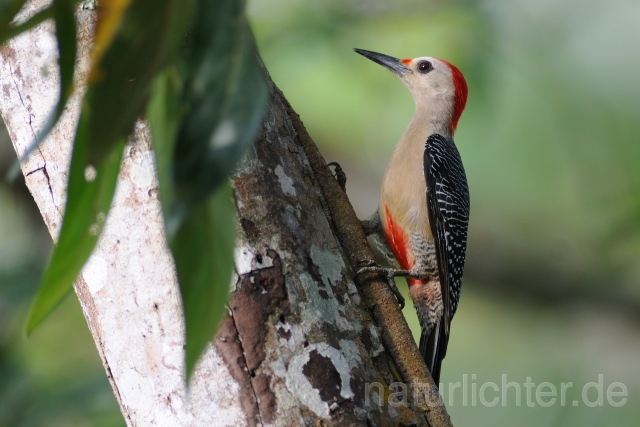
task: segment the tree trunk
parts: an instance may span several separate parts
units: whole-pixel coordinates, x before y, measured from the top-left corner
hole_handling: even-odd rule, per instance
[[[345,233],[333,200],[327,200],[327,171],[318,172],[323,160],[309,151],[311,142],[280,92],[274,89],[260,135],[232,177],[237,213],[238,236],[229,312],[198,365],[187,393],[184,382],[184,327],[174,265],[165,241],[148,126],[140,121],[126,149],[115,198],[98,245],[74,286],[124,418],[129,426],[356,425],[450,425],[442,404],[425,406],[424,397],[410,393],[419,384],[433,385],[390,292],[381,280],[372,280],[360,289],[353,282],[354,263],[365,255],[348,249],[358,240]],[[3,45],[0,51],[0,109],[18,156],[22,156],[44,123],[58,96],[56,45],[51,21]],[[62,219],[73,134],[80,111],[77,95],[52,133],[21,165],[25,178],[53,239],[57,238]],[[81,58],[77,80],[84,81],[94,18],[93,11],[78,10]],[[32,1],[22,14],[28,17],[47,1]]]

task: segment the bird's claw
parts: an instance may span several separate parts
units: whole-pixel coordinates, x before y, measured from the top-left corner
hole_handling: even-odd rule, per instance
[[[394,294],[397,301],[399,305],[401,310],[405,307],[405,299],[399,291],[395,282],[395,277],[393,269],[381,267],[378,263],[373,260],[362,260],[357,263],[359,268],[355,275],[358,276],[362,274],[367,273],[373,272],[381,274],[385,277],[389,287]]]
[[[394,276],[392,275],[387,275],[387,280],[388,284],[395,296],[398,303],[400,307],[400,310],[403,310],[405,306],[405,299],[397,287]]]
[[[371,267],[382,268],[377,262],[371,259],[365,259],[357,262],[357,267],[358,265],[359,269],[356,275],[360,274],[360,271],[364,268]]]
[[[334,175],[333,175],[344,192],[346,192],[346,185],[347,177],[339,163],[335,162],[332,162],[327,165],[329,167],[334,167]]]

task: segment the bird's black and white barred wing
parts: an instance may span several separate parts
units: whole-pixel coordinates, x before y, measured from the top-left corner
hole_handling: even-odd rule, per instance
[[[464,267],[470,206],[468,184],[460,155],[452,139],[436,134],[428,136],[424,154],[424,171],[427,184],[427,207],[431,230],[435,243],[439,278],[443,303],[443,316],[428,338],[423,336],[424,344],[421,339],[421,351],[435,380],[439,382],[439,375],[441,362],[446,353],[449,336],[450,323],[458,304]]]

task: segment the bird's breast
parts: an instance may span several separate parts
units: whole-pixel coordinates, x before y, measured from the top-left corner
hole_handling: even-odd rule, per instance
[[[401,141],[396,147],[383,179],[379,211],[381,219],[385,217],[388,211],[395,225],[409,235],[417,234],[426,238],[431,237],[427,207],[426,192],[426,183],[423,164],[424,144],[408,144]]]
[[[426,194],[427,185],[424,170],[424,154],[427,137],[438,130],[432,127],[429,120],[423,120],[428,116],[417,111],[395,148],[388,165],[382,183],[379,214],[386,239],[396,258],[403,269],[412,269],[416,261],[421,265],[423,258],[421,248],[433,245],[433,238],[429,224]]]

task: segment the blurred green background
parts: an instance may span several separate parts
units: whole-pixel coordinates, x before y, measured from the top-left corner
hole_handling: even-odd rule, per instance
[[[635,426],[640,418],[640,140],[640,51],[640,3],[636,0],[586,1],[582,0],[446,1],[356,1],[250,0],[249,13],[262,57],[273,78],[299,114],[327,160],[340,162],[348,175],[347,191],[361,218],[376,209],[380,183],[388,157],[414,111],[410,94],[392,74],[351,51],[354,46],[399,57],[438,56],[455,63],[464,73],[470,86],[469,101],[455,137],[470,183],[472,210],[464,288],[442,374],[443,392],[454,425]],[[124,425],[75,297],[69,299],[27,342],[19,331],[50,248],[50,238],[22,181],[0,187],[0,426],[79,425],[113,426]],[[600,379],[604,393],[612,383],[623,382],[629,397],[622,407],[611,406],[604,394],[600,407],[595,386],[583,394],[583,386]],[[5,134],[0,140],[0,173],[5,171],[15,156]],[[552,397],[532,393],[546,381],[559,391],[555,404],[548,405]],[[496,383],[501,390],[485,389],[485,403],[507,394],[494,405],[482,404],[479,391],[486,382]],[[417,333],[414,310],[408,303],[405,313]],[[520,383],[520,403],[513,387],[503,391],[503,383]],[[570,383],[563,405],[559,395],[562,383]],[[466,383],[467,390],[449,390],[449,383]],[[528,400],[525,381],[535,384]]]

